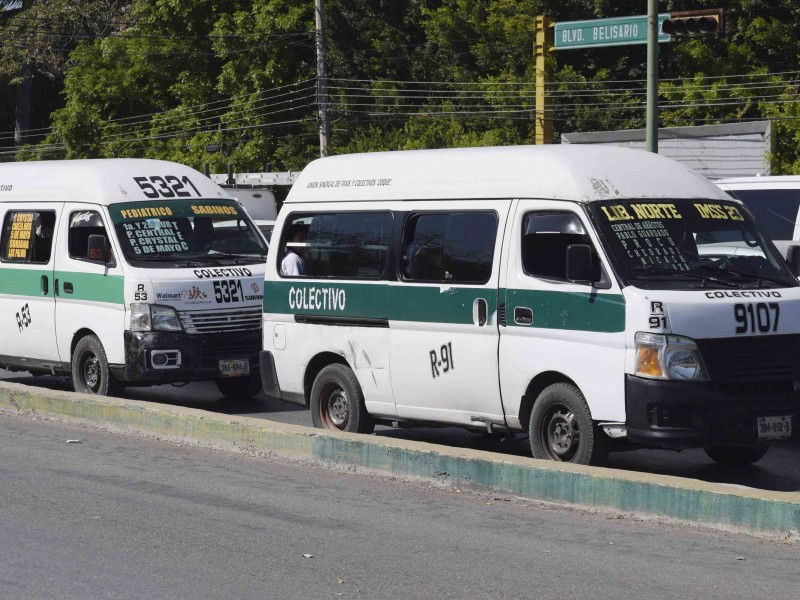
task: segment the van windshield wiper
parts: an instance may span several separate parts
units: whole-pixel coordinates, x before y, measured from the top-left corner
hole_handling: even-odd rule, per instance
[[[234,260],[235,264],[245,264],[248,260],[247,256],[263,256],[262,254],[258,253],[250,255],[230,253],[213,250],[211,250],[208,255],[204,256],[207,258],[213,259],[220,258],[230,259]]]
[[[770,282],[785,286],[790,284],[788,278],[781,279],[747,272],[735,268],[731,266],[717,267],[709,265],[701,265],[696,268],[702,268],[724,273],[738,277],[740,280],[745,279],[756,282],[757,287],[760,287],[762,282]]]
[[[706,283],[710,282],[716,284],[731,287],[741,287],[741,283],[728,281],[711,276],[673,268],[660,265],[640,265],[634,268],[635,272],[645,275],[650,276],[670,278],[680,278],[697,280],[701,281],[701,287],[705,287]]]

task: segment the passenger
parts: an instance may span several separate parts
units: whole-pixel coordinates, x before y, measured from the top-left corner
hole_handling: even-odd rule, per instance
[[[296,227],[290,234],[286,246],[286,251],[281,263],[281,274],[285,276],[301,276],[305,274],[305,268],[303,256],[306,250],[307,230],[303,227]]]

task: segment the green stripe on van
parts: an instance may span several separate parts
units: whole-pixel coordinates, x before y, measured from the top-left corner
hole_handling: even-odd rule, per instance
[[[18,269],[4,268],[0,268],[0,294],[7,295],[33,296],[40,297],[53,297],[53,276],[51,270],[43,269],[28,269],[22,268]],[[42,281],[41,279],[44,274],[48,279],[48,295],[42,294]]]
[[[496,309],[496,291],[483,288],[456,287],[433,285],[390,285],[386,283],[365,284],[336,281],[328,282],[308,282],[301,280],[286,281],[269,281],[265,283],[263,307],[265,313],[292,314],[370,318],[381,318],[398,321],[435,322],[457,324],[472,324],[472,304],[477,297],[486,299],[490,313]]]
[[[507,326],[517,326],[514,321],[514,310],[517,306],[531,309],[533,314],[533,324],[524,327],[599,332],[623,332],[625,325],[625,306],[624,297],[619,294],[596,294],[571,292],[507,289],[506,294]]]
[[[47,269],[22,268],[18,269],[0,268],[0,295],[11,295],[45,297],[54,297],[54,277],[59,280],[60,299],[82,300],[120,304],[124,304],[124,277],[117,275],[106,275],[64,271],[53,272]],[[48,277],[48,295],[42,294],[42,283],[41,279],[43,275]],[[64,291],[65,282],[73,283],[73,293],[67,295]]]
[[[83,300],[118,304],[124,304],[124,277],[117,275],[106,275],[76,272],[57,271],[56,276],[59,281],[59,299]],[[70,295],[64,292],[64,283],[72,283],[73,291]]]
[[[327,282],[310,282],[302,280],[265,282],[263,308],[268,313],[330,316],[455,324],[473,324],[473,303],[478,298],[486,299],[489,315],[497,310],[497,292],[485,288],[441,285],[391,285],[381,282],[370,284],[335,281]],[[625,318],[624,296],[617,294],[596,294],[569,292],[509,289],[500,291],[500,297],[505,296],[508,326],[514,326],[514,307],[529,307],[534,314],[532,328],[539,328],[604,332],[624,332]]]

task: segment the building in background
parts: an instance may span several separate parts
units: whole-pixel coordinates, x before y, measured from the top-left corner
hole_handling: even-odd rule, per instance
[[[771,158],[775,143],[769,120],[743,123],[669,128],[659,128],[658,153],[680,162],[712,180],[743,176],[769,175],[771,171]],[[601,144],[645,149],[645,129],[581,133],[566,133],[561,135],[561,142],[573,144]]]

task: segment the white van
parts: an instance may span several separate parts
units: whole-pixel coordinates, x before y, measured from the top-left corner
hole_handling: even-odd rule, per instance
[[[37,373],[70,374],[76,391],[100,394],[117,394],[124,385],[144,385],[214,379],[225,397],[252,395],[260,389],[257,359],[260,348],[265,244],[241,206],[200,172],[172,162],[132,159],[107,159],[0,164],[0,314],[6,315],[0,338],[0,367]]]
[[[495,431],[528,431],[533,457],[582,463],[601,462],[608,450],[627,447],[704,448],[714,461],[740,467],[762,458],[772,440],[790,436],[800,410],[800,290],[786,263],[743,206],[704,178],[669,159],[639,150],[586,146],[536,146],[393,152],[323,158],[309,164],[293,187],[278,218],[266,270],[262,379],[266,392],[310,407],[316,427],[368,433],[376,424],[431,423]],[[703,252],[704,246],[740,241],[754,252],[745,256]]]
[[[800,241],[800,176],[759,176],[757,177],[736,177],[714,181],[717,185],[731,196],[743,202],[754,216],[761,227],[784,255],[788,254],[789,247]]]

